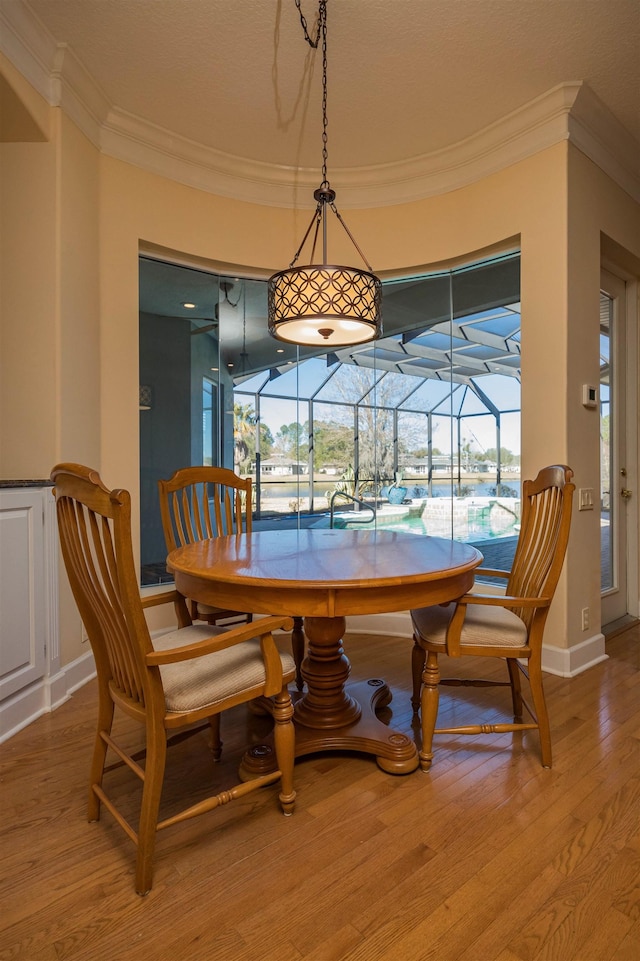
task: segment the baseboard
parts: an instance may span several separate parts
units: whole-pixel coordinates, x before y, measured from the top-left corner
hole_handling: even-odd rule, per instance
[[[54,710],[67,700],[78,689],[96,676],[95,661],[90,647],[86,653],[63,667],[54,675],[43,678],[0,703],[0,743],[8,739],[41,716]],[[169,626],[152,632],[151,637],[159,636],[176,628]]]
[[[53,676],[44,678],[0,703],[0,743],[8,739],[41,716],[54,710],[68,699],[72,693],[95,676],[95,665],[92,651],[88,652],[65,666]],[[548,645],[543,646],[543,671],[565,677],[573,677],[606,659],[604,635],[600,633],[571,648],[560,648]],[[386,614],[352,616],[347,618],[347,632],[412,638],[413,631],[409,611]],[[164,629],[153,633],[162,634]]]
[[[356,633],[368,633],[374,635],[384,635],[413,637],[413,629],[409,611],[384,614],[350,616],[346,617],[346,631]]]
[[[542,668],[545,672],[564,677],[573,677],[606,659],[604,634],[598,634],[570,648],[559,648],[552,645],[543,644],[542,661]],[[395,613],[347,617],[347,630],[356,633],[368,633],[374,635],[386,635],[412,638],[413,633],[409,611]]]
[[[8,739],[41,716],[54,710],[67,700],[72,693],[95,676],[95,664],[92,652],[88,652],[62,668],[54,675],[43,678],[0,703],[0,743]]]
[[[543,647],[542,668],[549,673],[564,677],[574,677],[608,658],[605,652],[605,636],[599,633],[570,648],[560,648],[544,643]]]

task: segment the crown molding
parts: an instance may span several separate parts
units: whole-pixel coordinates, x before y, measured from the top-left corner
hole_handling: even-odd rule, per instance
[[[51,106],[60,107],[99,150],[108,155],[177,182],[218,195],[250,203],[286,208],[313,207],[312,195],[318,180],[318,170],[271,164],[236,157],[179,136],[109,104],[107,98],[68,45],[58,44],[26,4],[14,2],[0,5],[0,49]],[[565,140],[574,144],[638,202],[640,202],[640,147],[584,82],[567,82],[556,87],[470,137],[439,151],[392,164],[333,169],[332,180],[339,192],[341,208],[370,208],[410,203],[467,186]]]
[[[22,75],[40,94],[51,106],[54,101],[51,78],[51,69],[55,56],[57,46],[55,40],[34,15],[23,3],[15,3],[0,4],[0,49]]]
[[[637,202],[640,202],[640,145],[618,121],[587,84],[582,84],[568,118],[569,140],[602,169]]]
[[[79,59],[75,55],[71,47],[65,44],[58,44],[51,72],[52,89],[56,105],[60,107],[98,149],[102,150],[102,132],[110,110],[110,105],[108,100]]]
[[[340,208],[367,208],[409,203],[470,184],[568,138],[568,115],[581,87],[579,83],[561,85],[469,138],[438,152],[391,164],[353,168],[334,168],[331,183],[339,185]],[[282,207],[313,206],[312,194],[317,185],[318,169],[271,165],[232,156],[195,143],[119,110],[112,110],[102,130],[101,147],[111,156],[190,186],[220,195],[262,205]]]

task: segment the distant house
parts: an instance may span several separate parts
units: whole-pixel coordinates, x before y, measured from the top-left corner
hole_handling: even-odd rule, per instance
[[[410,476],[428,475],[429,462],[427,457],[406,457],[399,461],[399,466],[405,475]],[[433,471],[446,471],[450,469],[451,463],[451,458],[447,455],[432,455],[432,467]]]
[[[273,457],[275,458],[261,460],[260,469],[262,474],[281,476],[294,475],[302,475],[308,473],[308,467],[307,463],[282,457]],[[255,462],[251,469],[255,471]]]

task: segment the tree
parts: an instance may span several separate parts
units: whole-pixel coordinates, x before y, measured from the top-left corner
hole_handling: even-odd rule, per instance
[[[509,466],[518,464],[520,460],[519,456],[504,447],[500,447],[500,461],[502,466]],[[497,463],[497,448],[488,448],[484,454],[484,459]]]
[[[383,377],[375,386],[375,391],[372,396],[374,380],[370,369],[363,367],[349,367],[349,377],[341,386],[339,390],[345,403],[349,405],[357,404],[358,414],[358,466],[357,471],[360,481],[392,478],[394,466],[393,441],[393,423],[395,403],[394,389],[392,382]],[[364,398],[371,397],[372,403],[358,403]]]
[[[319,471],[328,466],[338,466],[344,470],[353,458],[353,429],[343,424],[333,421],[314,421],[314,470]]]
[[[241,404],[236,402],[234,405],[234,468],[238,471],[244,466],[249,459],[249,445],[248,440],[255,432],[256,417],[255,410],[252,404]]]
[[[308,459],[308,424],[301,424],[298,422],[293,422],[287,425],[282,425],[276,435],[275,442],[275,448],[282,456],[303,462]]]
[[[248,473],[250,466],[256,455],[256,413],[252,404],[246,404],[234,403],[234,468],[237,472]],[[260,450],[262,458],[270,456],[273,446],[273,437],[267,424],[259,423]]]

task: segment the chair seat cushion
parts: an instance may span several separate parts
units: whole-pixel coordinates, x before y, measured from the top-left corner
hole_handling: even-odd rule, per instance
[[[231,609],[211,606],[198,602],[196,604],[198,616],[205,617],[225,612],[234,613]]]
[[[174,713],[184,713],[208,706],[214,706],[228,698],[256,688],[265,682],[265,669],[259,641],[256,637],[229,648],[185,661],[160,666],[167,710]],[[156,651],[165,650],[191,644],[217,634],[222,634],[225,630],[207,625],[193,625],[154,638],[153,645]],[[280,654],[285,684],[295,677],[295,665],[292,657],[284,652]]]
[[[519,648],[527,645],[527,630],[525,624],[516,614],[504,607],[469,604],[461,634],[461,646]],[[447,630],[456,606],[454,602],[444,606],[439,605],[410,611],[416,634],[422,639],[445,650]]]

